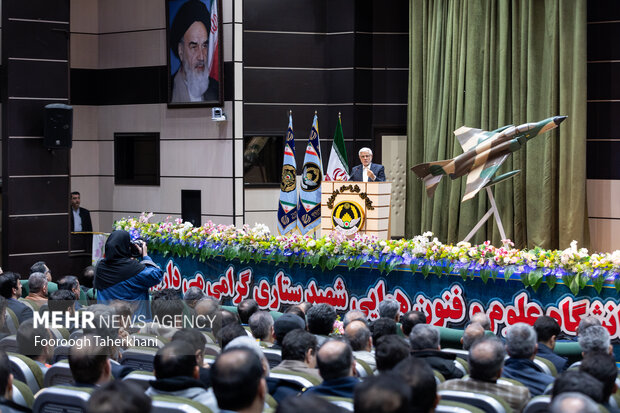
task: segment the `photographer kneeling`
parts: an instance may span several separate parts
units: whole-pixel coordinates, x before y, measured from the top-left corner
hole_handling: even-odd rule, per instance
[[[129,301],[135,303],[137,307],[134,312],[134,316],[141,316],[150,321],[151,317],[148,289],[160,283],[163,278],[163,272],[151,259],[147,254],[147,247],[145,241],[137,240],[132,243],[128,231],[118,230],[111,233],[105,244],[105,258],[100,261],[97,266],[94,281],[94,287],[98,290],[97,295],[98,302],[106,304],[114,300]],[[131,257],[142,257],[141,262]]]

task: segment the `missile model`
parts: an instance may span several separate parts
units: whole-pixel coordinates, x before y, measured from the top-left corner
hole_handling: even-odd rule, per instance
[[[464,126],[453,132],[463,148],[464,153],[452,159],[419,164],[411,168],[416,175],[424,181],[428,197],[432,197],[438,184],[444,175],[449,175],[452,180],[467,175],[466,190],[462,202],[472,198],[483,188],[493,185],[518,174],[521,170],[514,170],[496,177],[492,177],[511,153],[520,149],[526,142],[540,134],[556,128],[567,116],[556,116],[534,123],[526,123],[518,126],[508,125],[489,132]]]

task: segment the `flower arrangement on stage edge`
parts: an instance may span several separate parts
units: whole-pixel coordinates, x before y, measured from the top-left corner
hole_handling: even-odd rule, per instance
[[[138,218],[126,218],[115,222],[114,228],[128,231],[134,239],[140,237],[147,241],[149,250],[158,252],[165,256],[171,254],[181,257],[192,257],[203,261],[220,255],[229,260],[237,259],[243,263],[253,261],[258,262],[265,260],[279,264],[319,267],[323,270],[332,269],[339,265],[346,265],[350,270],[365,266],[387,273],[399,266],[408,266],[413,273],[420,272],[425,278],[431,273],[438,277],[450,274],[461,276],[464,280],[478,276],[486,283],[489,278],[520,279],[524,285],[536,291],[544,280],[551,290],[560,278],[575,295],[589,283],[600,293],[605,284],[612,284],[620,292],[620,249],[610,253],[597,253],[589,255],[587,249],[578,247],[574,240],[566,250],[547,250],[537,247],[530,250],[515,249],[511,240],[504,240],[502,247],[495,247],[487,241],[479,245],[462,242],[455,245],[442,244],[430,231],[410,239],[388,240],[377,241],[376,237],[357,234],[352,240],[336,232],[318,239],[297,234],[282,236],[272,236],[267,226],[257,223],[253,228],[246,224],[242,228],[215,224],[210,221],[200,227],[196,227],[179,219],[156,223],[148,222],[153,214],[144,213]]]

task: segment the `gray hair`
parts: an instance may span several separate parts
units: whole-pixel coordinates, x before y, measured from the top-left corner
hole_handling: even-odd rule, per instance
[[[269,312],[265,311],[258,311],[250,316],[248,323],[253,336],[257,339],[263,340],[268,338],[271,328],[274,324],[273,318]]]
[[[400,311],[400,303],[396,299],[392,298],[387,298],[380,302],[379,307],[379,316],[385,318],[396,319],[396,318]]]
[[[246,335],[244,336],[237,337],[228,343],[223,350],[228,351],[234,349],[244,349],[248,350],[257,356],[261,362],[265,374],[268,375],[269,371],[269,363],[259,345],[254,339]]]
[[[473,314],[470,319],[471,323],[476,323],[480,324],[483,328],[485,330],[490,330],[491,326],[490,318],[488,317],[486,313],[482,312],[478,312],[478,313]]]
[[[205,293],[199,287],[193,286],[188,289],[184,295],[183,299],[186,301],[196,301],[202,299],[205,295]]]
[[[373,155],[373,153],[371,149],[367,147],[362,147],[358,152],[358,156],[362,154],[363,152],[367,152],[371,154],[369,155]]]
[[[581,393],[575,392],[566,392],[560,394],[553,398],[549,408],[551,413],[599,413],[600,411],[598,405],[589,397]]]
[[[593,353],[597,352],[608,353],[610,344],[610,336],[607,330],[601,326],[594,325],[589,327],[579,334],[578,341],[581,348],[584,353]]]
[[[598,319],[592,316],[584,316],[586,317],[582,317],[578,326],[578,332],[579,334],[583,333],[586,329],[592,326],[601,326],[601,321]]]
[[[508,328],[506,336],[506,346],[508,354],[513,358],[528,358],[536,353],[537,345],[537,336],[533,327],[525,323],[518,323]]]
[[[366,316],[363,311],[359,310],[350,310],[344,315],[343,320],[343,328],[347,329],[346,328],[351,322],[356,321],[361,321],[365,323],[366,324],[368,324]]]
[[[469,358],[470,374],[472,378],[485,381],[494,381],[498,376],[504,364],[505,350],[503,343],[496,336],[484,337],[475,341],[469,351]]]
[[[439,330],[435,327],[431,325],[425,324],[416,324],[413,328],[409,336],[409,340],[411,345],[412,350],[435,349],[439,348],[440,341],[440,337]]]
[[[463,334],[462,341],[462,346],[464,350],[469,350],[474,342],[479,339],[485,335],[484,328],[478,323],[472,323],[465,329]]]
[[[42,291],[43,287],[47,285],[47,278],[45,274],[41,272],[34,272],[29,276],[28,281],[29,292],[34,293],[38,293]]]

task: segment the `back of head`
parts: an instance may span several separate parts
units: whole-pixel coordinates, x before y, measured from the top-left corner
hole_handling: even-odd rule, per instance
[[[286,313],[277,318],[274,323],[274,333],[277,343],[281,345],[284,339],[289,332],[296,329],[305,329],[306,325],[304,319],[294,314]]]
[[[579,368],[580,371],[587,373],[603,383],[603,400],[607,401],[614,390],[616,377],[617,379],[618,371],[616,364],[615,359],[612,355],[605,353],[594,353],[584,358]]]
[[[108,360],[109,348],[100,344],[98,337],[91,335],[83,335],[81,342],[82,346],[75,346],[71,347],[68,358],[71,371],[74,379],[77,383],[90,384],[95,384],[101,378]]]
[[[218,310],[219,304],[216,300],[210,297],[204,297],[196,302],[194,309],[197,315],[203,316],[205,317],[209,316],[210,317],[214,317]]]
[[[580,319],[580,322],[577,329],[578,330],[578,334],[580,335],[588,328],[592,326],[601,326],[601,322],[598,318],[591,316],[585,316]]]
[[[191,328],[186,328],[176,331],[171,340],[172,342],[177,341],[184,341],[190,344],[193,348],[194,354],[198,351],[204,352],[205,346],[207,341],[205,336],[199,331],[195,329]]]
[[[464,331],[462,339],[462,345],[464,350],[469,350],[474,341],[481,338],[485,335],[485,330],[480,324],[476,323],[471,323]]]
[[[30,274],[38,272],[41,273],[45,274],[47,270],[47,267],[45,262],[43,261],[39,261],[35,263],[30,267]]]
[[[237,308],[239,318],[242,324],[248,324],[250,318],[253,314],[259,310],[259,307],[256,301],[252,299],[243,299],[239,304]]]
[[[505,352],[504,345],[497,337],[483,337],[473,343],[469,351],[469,356],[470,376],[475,379],[494,383],[499,376],[504,364]]]
[[[29,275],[28,282],[29,293],[40,293],[47,285],[47,279],[45,274],[41,272],[35,272]]]
[[[553,318],[549,316],[540,316],[535,322],[533,326],[536,332],[539,342],[546,342],[550,340],[553,336],[558,336],[561,331],[560,327],[557,321]]]
[[[221,326],[222,328],[230,324],[240,324],[240,319],[239,321],[238,315],[228,310],[220,310],[219,313],[219,317],[221,321]]]
[[[51,293],[48,298],[48,310],[52,312],[62,312],[69,311],[70,308],[73,308],[76,299],[74,293],[68,290],[58,290]]]
[[[322,335],[328,335],[332,332],[334,323],[338,317],[335,310],[330,304],[321,303],[313,306],[307,311],[306,316],[309,331],[313,334]]]
[[[183,301],[180,298],[177,291],[173,289],[165,289],[154,293],[153,294],[151,304],[151,308],[154,319],[158,319],[159,323],[165,322],[166,325],[171,324],[175,316],[181,315],[184,309]]]
[[[402,329],[404,335],[408,337],[413,327],[418,324],[426,324],[426,317],[424,313],[420,311],[409,311],[402,316],[400,320]]]
[[[8,299],[13,297],[13,289],[18,288],[17,283],[21,281],[19,281],[20,277],[18,273],[7,271],[0,274],[0,295]]]
[[[353,356],[351,348],[349,344],[343,341],[334,339],[329,339],[322,344],[317,353],[317,364],[321,377],[326,381],[350,376],[353,360]]]
[[[536,353],[537,345],[537,338],[536,333],[533,327],[524,323],[518,323],[509,327],[506,336],[506,345],[507,351],[511,358],[530,358]]]
[[[265,311],[255,311],[249,318],[249,326],[252,333],[255,338],[260,340],[264,340],[268,338],[271,332],[271,327],[273,326],[274,322],[273,318],[269,312]]]
[[[80,284],[88,288],[92,288],[95,274],[95,267],[93,266],[86,266],[80,278]]]
[[[87,413],[136,413],[149,412],[151,409],[151,400],[138,385],[131,382],[120,380],[113,380],[96,389],[92,394],[88,402],[87,409]]]
[[[299,306],[293,305],[287,308],[284,313],[287,314],[293,314],[298,316],[304,320],[305,323],[305,313]]]
[[[437,383],[433,372],[430,366],[424,360],[413,357],[407,357],[395,366],[392,370],[393,373],[400,375],[409,386],[411,391],[412,409],[411,411],[423,413],[430,412],[435,405],[437,394]]]
[[[476,323],[480,324],[483,328],[485,330],[490,330],[491,326],[490,319],[484,312],[480,312],[473,314],[470,318],[471,323]]]
[[[296,329],[289,332],[285,337],[282,344],[282,351],[281,349],[282,360],[289,360],[304,361],[307,352],[310,348],[315,354],[317,346],[317,339],[313,334],[301,329]]]
[[[63,277],[57,282],[58,288],[60,290],[72,290],[78,287],[79,283],[78,278],[72,275],[68,275]]]
[[[348,339],[353,351],[359,351],[366,350],[368,345],[371,334],[370,330],[364,321],[357,320],[348,324],[345,330],[345,337]]]
[[[583,394],[575,392],[567,392],[559,395],[553,399],[549,407],[549,413],[600,413],[599,406],[589,397]]]
[[[157,379],[164,379],[174,377],[193,377],[197,363],[194,348],[191,344],[183,340],[176,340],[169,343],[165,346],[157,351],[154,360],[154,372]]]
[[[279,403],[275,413],[289,413],[293,412],[298,413],[344,413],[345,410],[323,398],[312,394],[304,394],[304,397],[287,397]]]
[[[586,356],[593,353],[608,353],[610,348],[610,337],[608,331],[602,326],[593,325],[580,332],[578,338],[579,345]]]
[[[393,319],[385,318],[379,318],[372,323],[370,327],[372,334],[373,343],[377,342],[379,338],[388,335],[397,335],[397,327],[396,323]]]
[[[42,344],[42,340],[46,340],[51,338],[50,332],[42,325],[38,325],[35,329],[33,319],[29,319],[21,323],[18,328],[16,336],[17,345],[19,353],[27,356],[31,358],[35,358],[41,356],[45,350],[45,346]]]
[[[204,297],[205,295],[201,288],[195,286],[191,286],[185,293],[183,297],[183,298],[189,305],[193,307],[196,302]]]
[[[355,387],[354,398],[354,411],[357,413],[409,413],[411,404],[411,398],[410,389],[400,376],[389,374],[382,374],[377,376],[371,376],[367,378]]]
[[[0,396],[4,396],[6,390],[9,382],[9,377],[11,373],[11,365],[8,356],[4,350],[0,349]]]
[[[390,318],[396,320],[400,312],[400,303],[393,298],[387,298],[379,303],[379,316],[382,318]]]
[[[598,380],[589,374],[578,370],[568,370],[558,375],[553,385],[552,396],[554,398],[558,395],[567,392],[576,392],[584,394],[593,400],[598,403],[603,403],[603,384]]]
[[[389,371],[400,362],[409,356],[411,349],[408,343],[402,338],[396,335],[388,335],[380,338],[375,345],[375,357],[377,370],[381,372]]]
[[[220,409],[233,410],[240,410],[251,406],[259,393],[260,386],[263,375],[263,370],[260,359],[252,352],[248,350],[235,348],[236,349],[226,350],[217,357],[211,369],[212,386]]]
[[[247,336],[246,330],[239,324],[233,323],[225,326],[219,331],[218,338],[220,346],[222,349],[226,347],[229,342],[238,337]]]
[[[409,340],[412,350],[439,349],[440,343],[440,337],[439,330],[434,326],[427,324],[419,324],[414,326],[409,336]]]
[[[343,328],[346,329],[346,328],[351,322],[356,321],[361,321],[367,324],[367,319],[365,313],[360,310],[350,310],[344,315],[343,320]]]

